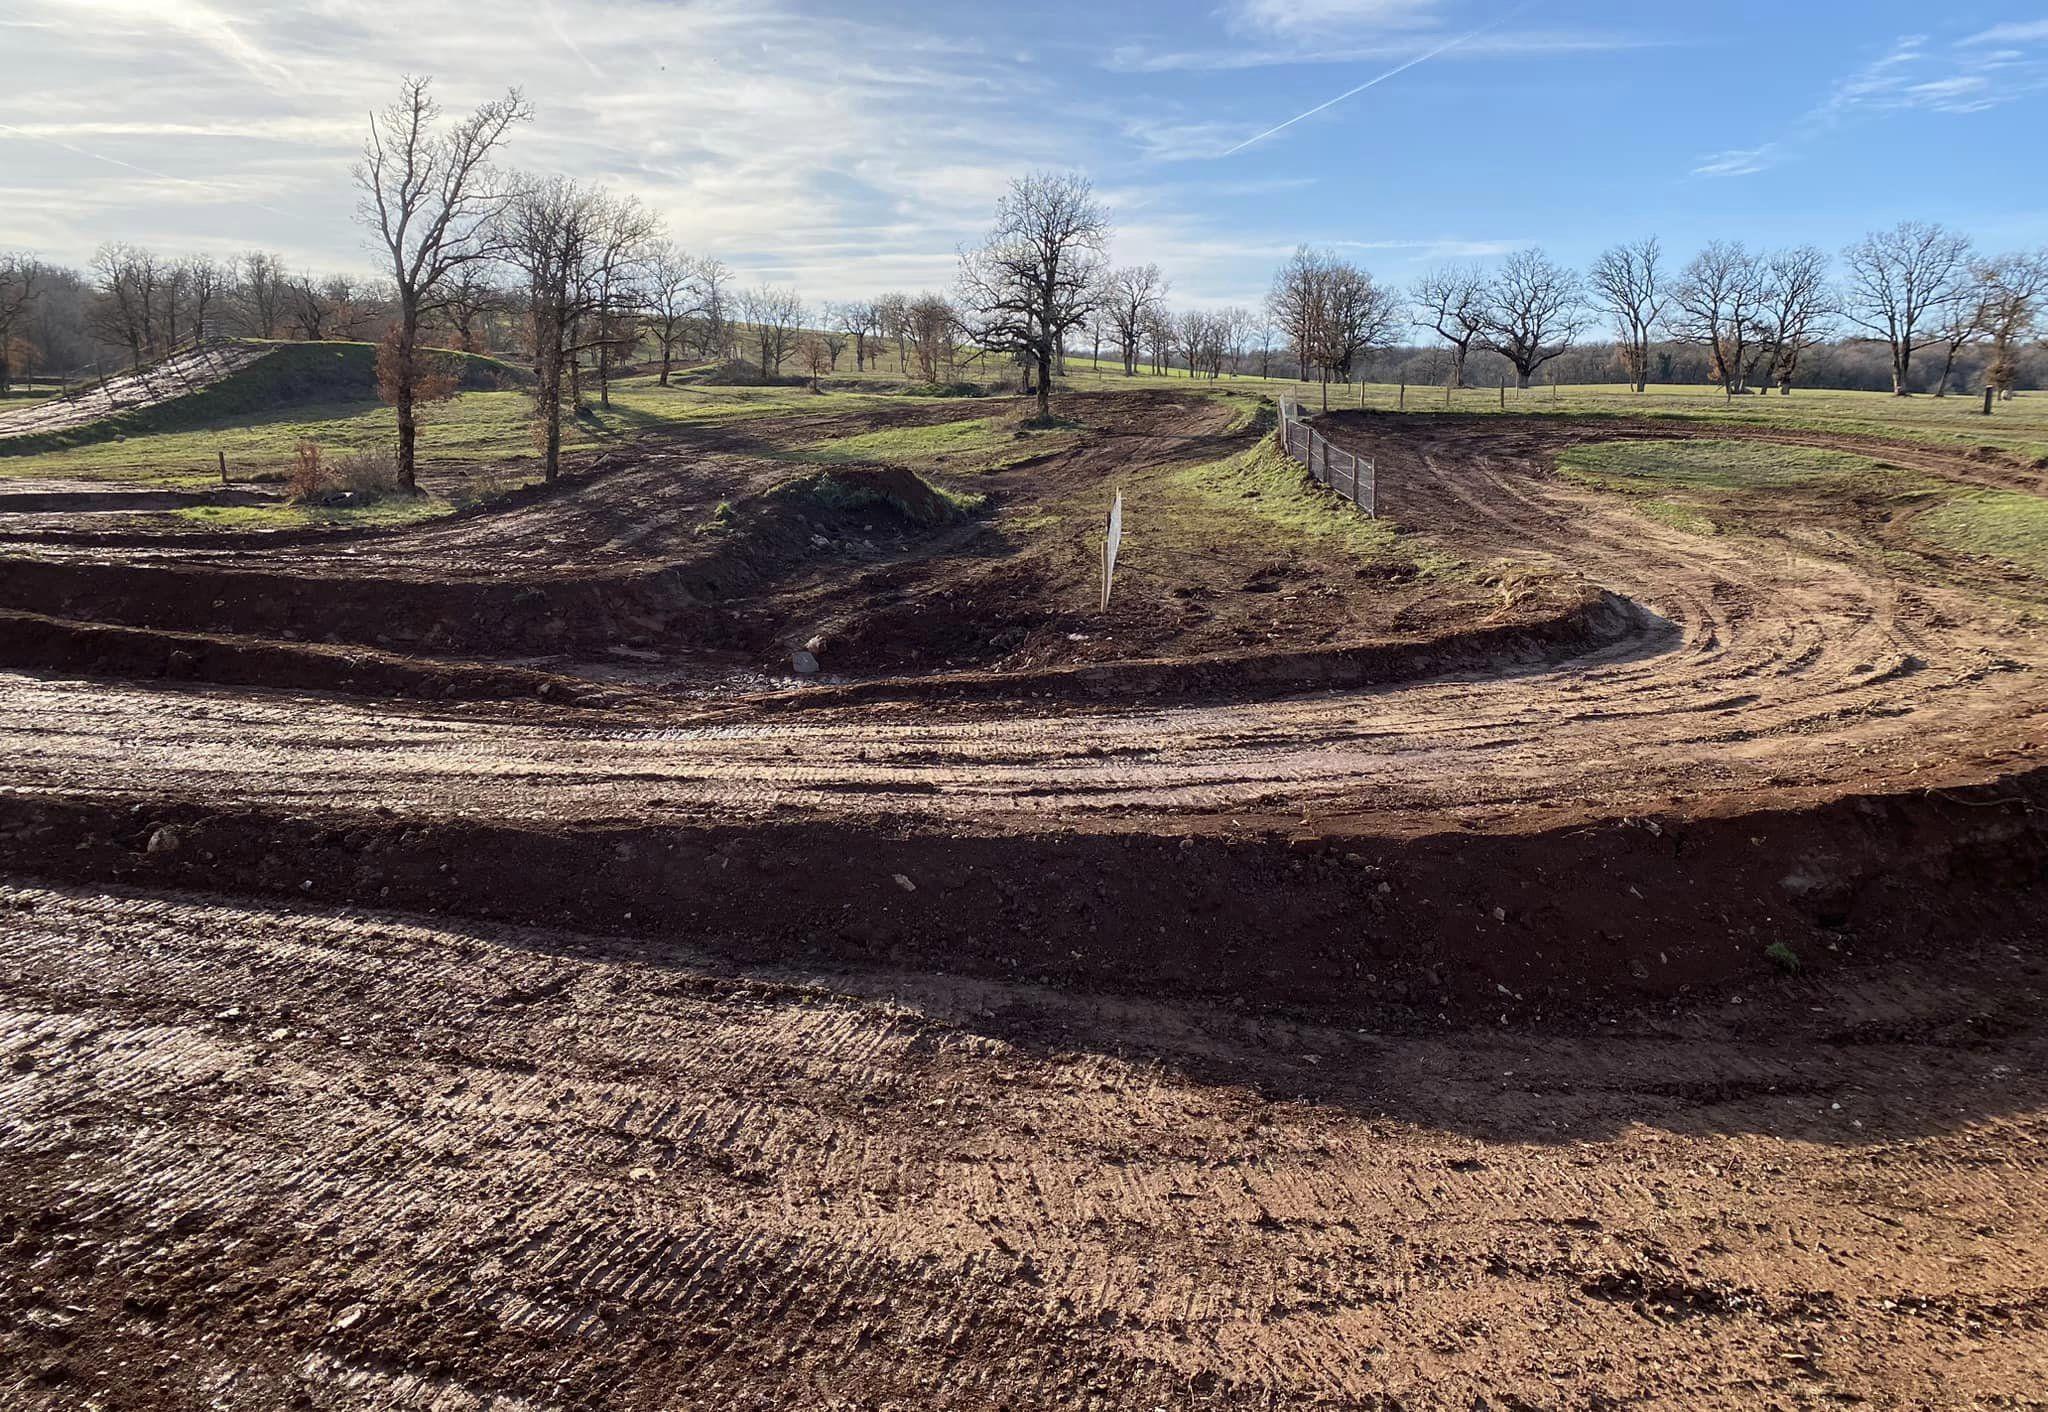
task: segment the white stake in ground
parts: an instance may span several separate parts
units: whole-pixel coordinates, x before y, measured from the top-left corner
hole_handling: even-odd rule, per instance
[[[1121,492],[1117,491],[1108,517],[1107,530],[1102,553],[1103,577],[1101,599],[1101,610],[1106,612],[1110,603],[1116,561],[1122,537],[1121,518]]]

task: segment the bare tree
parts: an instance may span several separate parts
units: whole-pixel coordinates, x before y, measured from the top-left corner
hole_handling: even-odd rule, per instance
[[[1943,356],[1941,371],[1935,382],[1933,394],[1938,400],[1947,397],[1958,357],[1964,348],[1984,340],[1988,335],[1991,292],[1983,279],[1983,262],[1973,259],[1960,297],[1944,308],[1935,324],[1936,338],[1931,346],[1939,348]]]
[[[1212,337],[1210,315],[1204,310],[1190,310],[1171,320],[1174,336],[1186,363],[1191,380],[1197,376],[1205,364],[1207,351]]]
[[[618,287],[617,271],[636,257],[657,233],[657,222],[635,201],[559,177],[528,181],[503,214],[505,255],[526,277],[535,357],[535,394],[547,481],[557,480],[560,468],[561,417],[565,385],[585,344],[584,326],[606,314],[605,290]]]
[[[879,332],[880,319],[875,302],[857,300],[830,306],[831,319],[837,331],[853,339],[857,373],[865,370],[869,356],[868,341]]]
[[[180,262],[186,299],[187,326],[193,339],[207,338],[213,330],[234,282],[232,271],[211,257],[199,256]]]
[[[693,323],[698,332],[696,344],[704,355],[723,360],[731,356],[733,335],[731,272],[720,260],[706,256],[700,263],[699,274],[703,287],[704,314]]]
[[[1517,387],[1526,389],[1540,366],[1568,349],[1587,325],[1583,291],[1576,273],[1552,261],[1537,247],[1511,254],[1485,288],[1480,343],[1507,359],[1517,372]]]
[[[338,311],[326,285],[320,277],[303,272],[289,280],[286,288],[287,314],[290,326],[298,338],[309,341],[320,341],[329,337]]]
[[[707,291],[701,262],[669,239],[656,242],[647,253],[644,281],[649,327],[659,347],[660,360],[659,385],[670,386],[672,365],[693,321],[705,314]]]
[[[927,383],[938,382],[942,367],[951,364],[953,339],[958,323],[956,312],[944,297],[934,293],[925,293],[911,302],[906,311],[908,335],[917,359],[920,378]]]
[[[1268,300],[1269,310],[1294,349],[1303,377],[1312,365],[1317,371],[1326,409],[1330,380],[1347,380],[1363,356],[1370,351],[1387,345],[1401,314],[1401,303],[1391,290],[1377,284],[1368,272],[1327,252],[1298,248],[1276,275]]]
[[[1391,289],[1378,285],[1369,273],[1347,261],[1332,260],[1327,263],[1323,287],[1323,308],[1319,321],[1319,361],[1326,371],[1323,395],[1327,406],[1327,387],[1329,380],[1348,381],[1369,354],[1390,345],[1392,332],[1401,318],[1401,302]]]
[[[1623,365],[1635,392],[1644,392],[1648,376],[1649,345],[1668,294],[1662,283],[1661,246],[1655,236],[1610,247],[1597,258],[1591,270],[1591,291],[1614,320],[1621,347]]]
[[[267,339],[277,337],[285,322],[290,278],[279,255],[252,250],[241,258],[241,279],[238,289],[242,331],[256,338]]]
[[[441,309],[450,277],[464,265],[490,258],[496,251],[493,225],[512,199],[509,187],[493,178],[488,161],[514,124],[531,118],[532,110],[517,89],[478,107],[469,117],[445,129],[427,77],[405,76],[397,99],[380,114],[372,114],[369,135],[353,177],[361,195],[359,218],[375,232],[388,259],[396,294],[396,336],[392,340],[392,398],[397,421],[399,481],[405,490],[416,488],[416,382],[423,374],[418,357],[422,319]]]
[[[1764,260],[1739,242],[1710,241],[1684,269],[1672,293],[1673,315],[1670,328],[1677,339],[1703,348],[1708,354],[1711,373],[1729,395],[1744,391],[1751,344],[1765,300],[1767,272]]]
[[[876,328],[881,336],[894,342],[898,351],[899,374],[907,375],[908,369],[907,341],[909,334],[909,310],[911,301],[908,295],[898,292],[890,292],[875,300]]]
[[[26,323],[31,303],[35,299],[43,274],[42,266],[29,255],[17,254],[0,255],[0,396],[5,396],[10,390],[14,373],[16,329]]]
[[[803,305],[795,289],[763,285],[744,290],[739,297],[741,319],[751,327],[758,352],[758,366],[763,377],[779,375],[782,364],[792,350],[792,340],[803,319]]]
[[[1464,387],[1465,370],[1470,350],[1483,331],[1483,316],[1486,305],[1484,280],[1476,269],[1464,266],[1446,265],[1424,274],[1410,292],[1420,320],[1435,331],[1451,350],[1451,386]]]
[[[111,242],[101,246],[93,255],[92,268],[95,278],[92,325],[103,340],[127,348],[131,365],[139,367],[155,348],[154,320],[158,263],[153,253],[124,242]]]
[[[630,361],[643,333],[642,319],[646,308],[645,273],[658,226],[658,219],[635,208],[636,232],[622,237],[619,245],[596,271],[593,305],[585,323],[590,336],[579,344],[576,352],[591,351],[598,380],[600,406],[610,408],[609,387],[615,368]]]
[[[2002,255],[1984,262],[1977,273],[1983,287],[1984,327],[1992,352],[1986,378],[2002,400],[2010,400],[2017,377],[2020,346],[2042,326],[2044,307],[2048,307],[2048,248],[2037,252]]]
[[[1327,258],[1305,246],[1298,247],[1276,274],[1267,299],[1267,312],[1296,358],[1298,379],[1306,381],[1311,365],[1316,362],[1321,336],[1319,325],[1322,309],[1322,286]]]
[[[507,291],[501,288],[489,267],[479,262],[469,262],[454,271],[441,287],[442,296],[441,319],[454,335],[457,346],[465,353],[482,353],[488,346],[491,323],[508,313]]]
[[[1756,320],[1758,336],[1765,353],[1760,363],[1783,395],[1789,395],[1802,357],[1823,338],[1825,322],[1835,310],[1828,282],[1828,256],[1811,245],[1776,251],[1766,259],[1763,291]]]
[[[831,371],[835,362],[835,356],[829,348],[824,336],[816,332],[805,332],[797,339],[796,350],[799,364],[810,377],[812,390],[818,391],[821,378]]]
[[[1039,418],[1048,418],[1055,357],[1067,332],[1085,323],[1100,296],[1104,246],[1110,225],[1087,180],[1079,175],[1038,172],[1016,180],[998,206],[995,224],[981,248],[961,253],[960,318],[978,347],[1017,354],[1035,368]]]
[[[1161,312],[1170,286],[1156,264],[1118,268],[1106,276],[1101,299],[1121,353],[1126,376],[1135,376],[1146,326]]]
[[[1968,239],[1933,223],[1906,221],[1888,231],[1873,232],[1843,254],[1849,273],[1843,293],[1843,312],[1849,320],[1889,346],[1894,395],[1909,395],[1912,354],[1940,340],[1940,323],[1953,305],[1967,297],[1971,249]]]

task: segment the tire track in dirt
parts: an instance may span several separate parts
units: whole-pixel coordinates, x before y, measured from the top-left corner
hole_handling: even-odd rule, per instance
[[[1164,813],[1195,822],[1218,813],[1256,826],[1309,814],[1328,827],[1405,828],[1468,821],[1491,827],[1572,812],[1637,813],[1768,795],[1997,777],[2042,742],[2042,627],[1971,592],[1890,578],[1870,553],[1846,544],[1840,557],[1741,538],[1687,536],[1547,473],[1544,459],[1560,441],[1610,435],[1613,426],[1476,427],[1413,418],[1367,423],[1392,516],[1480,563],[1495,555],[1566,568],[1655,610],[1662,622],[1561,665],[1464,672],[1396,687],[1268,701],[1087,712],[1054,702],[880,705],[749,719],[743,703],[695,726],[649,719],[596,728],[485,710],[442,719],[401,708],[151,687],[85,687],[21,676],[0,677],[0,763],[20,786],[49,789],[90,776],[104,790],[555,817],[635,815],[649,803],[748,817],[784,808],[838,813],[898,810],[1010,828]],[[1190,433],[1170,419],[1096,458],[1173,456]],[[610,531],[598,528],[583,550],[610,553]],[[448,531],[469,545],[483,525]]]
[[[904,973],[825,985],[797,970],[736,971],[685,951],[546,932],[153,896],[1,885],[0,1152],[0,1263],[20,1277],[0,1282],[0,1389],[31,1404],[93,1392],[104,1406],[278,1407],[305,1390],[363,1407],[925,1405],[1301,1407],[1400,1401],[1418,1409],[1576,1395],[1726,1409],[1810,1397],[1965,1403],[2030,1397],[2048,1336],[2039,1233],[2048,1225],[2041,965],[1996,947],[1958,953],[1940,969],[1768,983],[1739,1006],[1623,1015],[1585,1035],[1343,1031],[1218,1010]]]

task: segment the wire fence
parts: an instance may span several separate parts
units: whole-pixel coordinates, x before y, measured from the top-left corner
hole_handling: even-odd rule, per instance
[[[1281,438],[1286,451],[1294,459],[1302,463],[1313,480],[1354,505],[1369,517],[1376,517],[1376,461],[1333,445],[1313,427],[1292,398],[1284,397],[1279,401]]]

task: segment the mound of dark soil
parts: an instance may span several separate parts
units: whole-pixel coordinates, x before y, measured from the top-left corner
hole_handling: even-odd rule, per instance
[[[769,499],[805,504],[830,513],[846,515],[883,509],[917,526],[935,526],[961,519],[966,507],[905,467],[857,466],[836,469],[789,481],[772,493]]]

